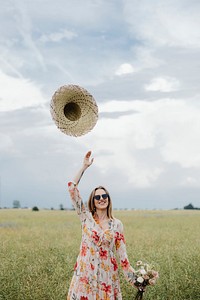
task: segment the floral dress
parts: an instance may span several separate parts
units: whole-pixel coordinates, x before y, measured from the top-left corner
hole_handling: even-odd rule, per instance
[[[82,224],[82,239],[79,254],[74,269],[74,273],[68,293],[67,300],[122,300],[122,295],[120,289],[120,284],[118,270],[118,264],[117,259],[119,261],[125,276],[128,281],[133,285],[135,281],[134,271],[129,262],[126,251],[125,241],[123,233],[123,226],[120,220],[115,218],[110,220],[108,229],[104,230],[99,225],[94,219],[92,215],[85,206],[82,201],[78,190],[76,186],[73,182],[69,182],[68,185],[71,198]]]

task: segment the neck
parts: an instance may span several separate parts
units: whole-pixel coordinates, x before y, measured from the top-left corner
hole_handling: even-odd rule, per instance
[[[96,213],[98,217],[99,220],[101,221],[107,219],[108,219],[107,213],[107,209],[105,210],[101,211],[103,210],[97,210]]]

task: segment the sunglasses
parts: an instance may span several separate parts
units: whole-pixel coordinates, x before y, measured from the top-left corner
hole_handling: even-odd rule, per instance
[[[108,198],[108,194],[104,194],[100,195],[96,195],[95,194],[94,199],[98,201],[101,199],[101,196],[104,200]]]

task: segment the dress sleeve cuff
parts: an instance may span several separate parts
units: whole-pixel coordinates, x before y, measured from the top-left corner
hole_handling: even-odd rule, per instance
[[[69,182],[68,183],[68,188],[74,188],[76,185],[76,183],[72,181],[71,181]]]

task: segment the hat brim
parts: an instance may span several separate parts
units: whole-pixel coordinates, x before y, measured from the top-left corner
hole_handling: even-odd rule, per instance
[[[64,133],[68,135],[77,137],[85,134],[92,130],[96,124],[98,119],[98,107],[95,100],[91,94],[85,89],[77,85],[64,85],[57,90],[54,94],[51,101],[50,108],[51,115],[57,127]]]

